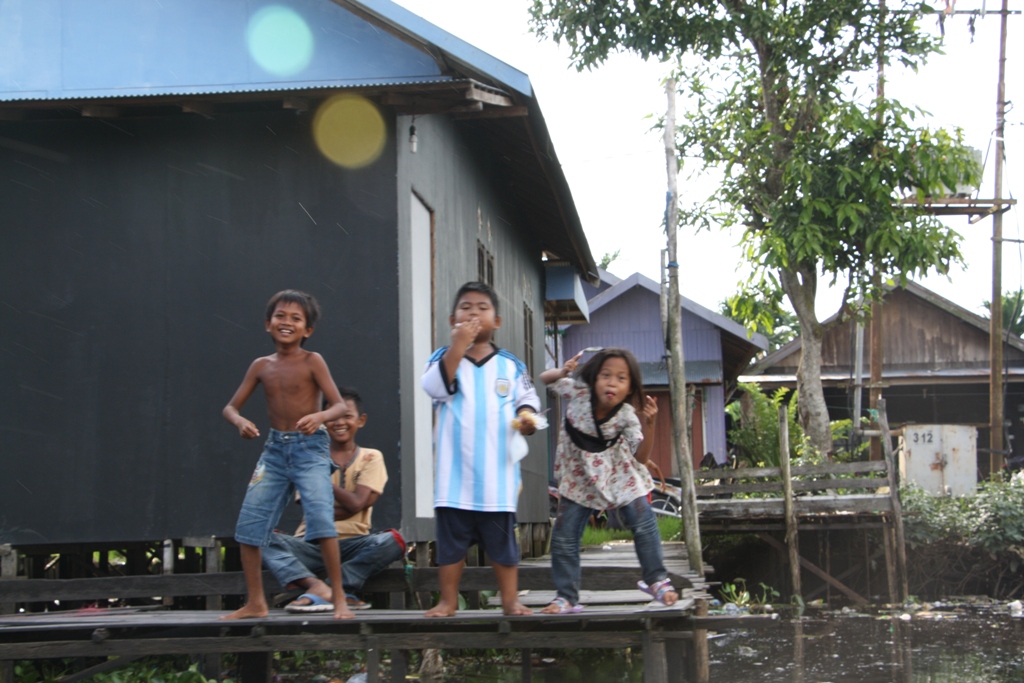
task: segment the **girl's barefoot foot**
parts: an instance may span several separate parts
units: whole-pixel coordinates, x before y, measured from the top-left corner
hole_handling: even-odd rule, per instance
[[[445,617],[454,616],[457,612],[457,605],[450,604],[443,600],[426,612],[425,612],[423,616],[428,618],[437,617]]]
[[[503,604],[503,613],[508,616],[523,616],[533,614],[532,610],[524,605],[520,601],[516,600],[509,604]]]
[[[344,599],[340,604],[336,604],[334,608],[334,619],[351,619],[355,618],[355,614],[349,609]]]
[[[246,605],[232,613],[220,617],[221,620],[234,620],[248,618],[258,618],[268,616],[268,609],[266,605],[258,605],[247,603]]]

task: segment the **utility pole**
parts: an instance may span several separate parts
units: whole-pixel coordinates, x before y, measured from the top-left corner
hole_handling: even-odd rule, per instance
[[[992,242],[993,256],[992,279],[992,294],[990,312],[990,475],[1002,471],[1004,446],[1003,435],[1004,423],[1003,374],[1002,265],[1002,210],[997,210],[993,216],[993,233]],[[1005,75],[1008,9],[1008,0],[1002,0],[1000,19],[1000,38],[997,91],[995,141],[995,177],[994,200],[999,203],[1002,198],[1005,114]]]
[[[677,247],[678,199],[678,165],[675,142],[675,117],[676,79],[671,77],[665,82],[668,101],[664,132],[668,187],[666,216],[668,289],[666,322],[669,354],[670,396],[673,437],[673,449],[680,480],[683,529],[690,570],[703,577],[703,562],[697,511],[692,459],[688,439],[687,397],[681,323],[681,305],[679,285],[679,267]]]
[[[871,316],[869,328],[870,359],[869,363],[870,375],[869,406],[876,416],[881,393],[883,358],[883,304],[881,300],[881,287],[880,264],[876,261],[874,265],[873,282],[876,297],[871,304]],[[886,0],[879,0],[879,38],[876,62],[877,66],[876,99],[880,106],[884,102],[885,92],[885,77],[884,66],[885,62],[884,41],[886,10]],[[869,460],[881,460],[882,456],[881,440],[877,437],[872,437],[870,443]],[[855,425],[859,427],[859,414],[855,418]],[[879,117],[883,116],[880,109]]]

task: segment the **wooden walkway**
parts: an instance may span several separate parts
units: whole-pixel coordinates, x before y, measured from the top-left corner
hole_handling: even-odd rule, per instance
[[[290,614],[275,608],[267,618],[227,622],[218,620],[225,612],[124,608],[24,614],[0,616],[0,661],[57,657],[134,657],[163,654],[213,655],[238,652],[242,683],[264,683],[270,679],[272,652],[299,650],[359,650],[367,653],[369,682],[381,680],[381,652],[388,651],[391,660],[390,681],[406,681],[408,651],[427,648],[450,649],[510,649],[522,651],[523,681],[531,681],[530,650],[556,648],[640,648],[643,653],[645,683],[707,681],[707,630],[766,625],[772,622],[765,617],[708,616],[704,577],[688,570],[683,544],[665,544],[666,564],[683,598],[671,608],[651,602],[647,595],[630,588],[641,577],[632,543],[613,543],[610,548],[592,548],[585,551],[583,579],[588,607],[580,614],[507,617],[498,610],[466,610],[451,618],[425,619],[420,610],[371,610],[357,613],[354,620],[336,621],[328,614]],[[548,558],[524,562],[522,572],[529,586],[523,596],[528,604],[551,599]],[[435,570],[417,569],[412,582],[418,590],[432,583]],[[472,588],[463,583],[464,590],[479,590],[490,568],[472,568]],[[12,598],[16,587],[21,594],[35,580],[0,583]]]

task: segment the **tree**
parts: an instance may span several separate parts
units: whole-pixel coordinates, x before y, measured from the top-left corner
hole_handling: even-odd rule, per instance
[[[1002,301],[1002,328],[1018,336],[1024,336],[1024,290],[1019,290],[1016,292],[1008,291],[1003,294]],[[989,311],[989,317],[991,317],[991,301],[985,300],[982,305]]]
[[[601,268],[607,270],[611,263],[618,259],[620,255],[620,249],[618,249],[613,252],[605,252],[600,261],[599,266]]]
[[[939,46],[918,30],[917,22],[926,7],[906,0],[891,2],[889,12],[859,0],[760,0],[533,0],[532,13],[535,30],[567,44],[578,69],[597,66],[616,50],[688,65],[677,70],[682,92],[690,101],[688,116],[676,132],[681,157],[696,157],[723,174],[716,193],[685,215],[695,227],[740,226],[751,272],[734,303],[734,311],[749,324],[767,325],[786,297],[799,319],[803,353],[797,376],[800,424],[814,447],[824,454],[831,451],[829,420],[820,378],[821,342],[826,329],[814,311],[819,278],[848,277],[841,311],[854,313],[852,303],[882,296],[882,284],[935,270],[943,272],[960,259],[959,237],[918,208],[898,203],[899,197],[945,194],[945,187],[976,180],[978,172],[959,134],[913,126],[918,112],[883,98],[859,94],[856,87],[883,59],[915,68]]]
[[[772,353],[799,336],[799,322],[795,314],[788,310],[778,307],[772,307],[762,315],[759,311],[753,318],[753,331],[765,335],[769,342],[768,353]],[[719,313],[728,318],[743,323],[747,321],[739,316],[733,307],[734,302],[738,308],[741,304],[739,294],[719,303]],[[770,323],[762,322],[766,317],[770,317]],[[756,300],[751,303],[756,306],[761,302]]]

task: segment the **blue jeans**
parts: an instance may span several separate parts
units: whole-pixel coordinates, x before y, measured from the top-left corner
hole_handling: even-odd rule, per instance
[[[338,541],[342,563],[342,580],[345,593],[351,593],[361,590],[366,580],[404,555],[401,545],[389,531],[379,533],[345,538]],[[325,570],[319,543],[281,533],[273,533],[268,547],[264,548],[262,556],[264,565],[275,577],[282,587],[301,579],[314,578]]]
[[[261,457],[252,476],[240,511],[234,538],[240,543],[253,546],[266,546],[286,506],[293,499],[296,489],[300,493],[307,526],[306,536],[310,539],[337,537],[334,521],[334,499],[331,481],[331,460],[329,450],[329,438],[325,429],[321,429],[308,436],[299,432],[286,432],[270,429]]]
[[[578,604],[581,577],[580,560],[580,542],[591,514],[596,511],[561,497],[551,540],[552,574],[558,596],[574,605]],[[668,577],[663,561],[660,534],[655,516],[645,495],[618,509],[621,516],[633,533],[635,549],[642,569],[643,580],[649,585]]]

